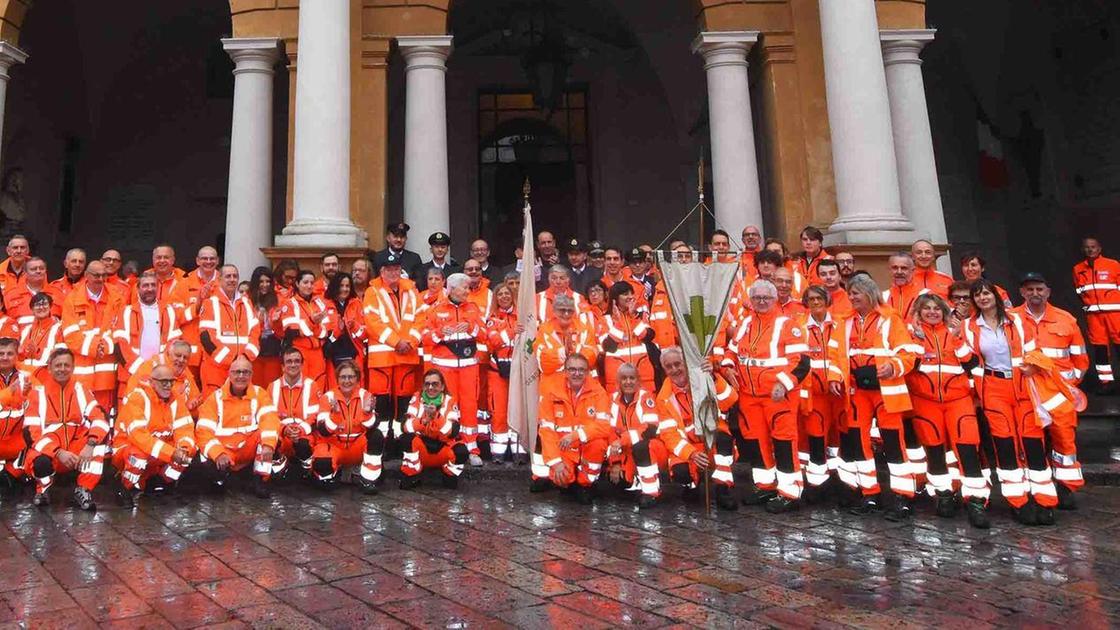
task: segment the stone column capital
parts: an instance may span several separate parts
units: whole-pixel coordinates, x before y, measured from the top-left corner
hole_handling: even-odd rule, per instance
[[[25,63],[28,58],[28,54],[7,41],[0,41],[0,78],[5,80],[9,77],[7,71],[12,65]]]
[[[693,42],[692,47],[693,54],[700,54],[705,58],[705,69],[726,65],[747,65],[747,56],[752,48],[758,41],[760,31],[707,31],[699,34]]]
[[[901,63],[915,64],[920,65],[922,61],[919,55],[925,46],[935,38],[936,29],[904,29],[900,30],[880,30],[880,40],[883,52],[884,64],[888,66]]]
[[[275,65],[282,59],[283,41],[277,38],[223,38],[221,41],[224,49],[236,65],[234,75],[246,72],[273,74]]]
[[[451,53],[453,36],[426,36],[400,36],[396,38],[399,49],[406,62],[406,71],[424,68],[446,71],[446,61]]]

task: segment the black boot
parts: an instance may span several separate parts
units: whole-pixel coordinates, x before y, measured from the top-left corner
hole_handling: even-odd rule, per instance
[[[979,529],[990,529],[990,520],[987,513],[987,508],[985,500],[979,497],[972,497],[966,503],[966,511],[970,525]]]
[[[686,487],[683,488],[682,495],[682,499],[685,503],[694,504],[700,500],[700,492],[698,488],[694,487]]]
[[[91,511],[96,509],[96,505],[93,499],[92,494],[88,489],[79,486],[75,488],[73,499],[74,504],[80,509],[84,511]]]
[[[1035,514],[1035,523],[1040,526],[1053,526],[1055,523],[1054,510],[1053,508],[1036,505]]]
[[[451,475],[444,474],[442,477],[442,484],[444,488],[451,489],[458,489],[459,476]]]
[[[366,479],[363,477],[359,477],[358,485],[365,495],[374,495],[378,494],[378,489],[375,483]]]
[[[419,474],[410,476],[406,475],[401,477],[399,487],[403,490],[410,490],[419,486],[421,482]]]
[[[959,506],[955,494],[951,491],[947,490],[945,491],[938,491],[936,497],[936,513],[939,517],[946,518],[952,518],[956,516]]]
[[[655,507],[657,504],[657,497],[653,495],[641,494],[638,501],[638,506],[639,510],[643,510]]]
[[[254,476],[253,492],[255,496],[264,499],[270,498],[271,492],[268,482],[259,476]]]
[[[908,520],[912,515],[912,503],[913,499],[902,495],[895,495],[892,505],[885,515],[886,520],[893,522],[902,522]]]
[[[826,497],[826,490],[825,485],[817,486],[808,485],[804,487],[802,494],[802,501],[811,505],[815,505],[824,501]]]
[[[731,492],[731,488],[725,485],[717,484],[716,486],[716,504],[719,509],[731,511],[737,510],[738,504]]]
[[[1033,499],[1028,498],[1027,502],[1021,507],[1017,509],[1013,508],[1014,519],[1021,524],[1029,526],[1033,526],[1037,524],[1036,510],[1036,506]]]
[[[754,491],[747,494],[742,498],[743,505],[748,506],[764,505],[778,494],[773,490],[767,490],[755,488]]]
[[[574,497],[577,503],[581,505],[592,505],[593,501],[593,496],[590,487],[578,486],[574,490]]]
[[[850,514],[861,516],[869,515],[881,511],[882,507],[880,503],[880,494],[863,496],[860,500],[859,503],[849,510]]]
[[[1074,511],[1078,509],[1076,494],[1062,483],[1055,483],[1058,497],[1058,510]]]
[[[849,509],[858,506],[862,500],[862,496],[861,491],[857,488],[852,488],[841,482],[836,482],[835,488],[837,499],[837,504],[840,509]]]
[[[801,503],[797,500],[788,498],[779,494],[770,499],[765,505],[765,509],[768,513],[777,514],[795,511],[799,509]]]
[[[530,486],[530,492],[535,493],[545,492],[553,487],[551,481],[546,478],[541,478],[537,479],[532,479]]]
[[[139,503],[139,498],[142,494],[140,490],[136,489],[121,488],[117,493],[118,501],[123,508],[130,509],[137,507]]]

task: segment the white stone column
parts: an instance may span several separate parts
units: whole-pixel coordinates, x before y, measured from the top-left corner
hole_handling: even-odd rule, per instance
[[[292,220],[276,239],[276,245],[282,247],[365,247],[366,235],[352,223],[349,216],[350,180],[350,143],[351,125],[350,0],[314,0],[299,3],[295,117],[293,211]]]
[[[902,213],[889,101],[874,0],[819,0],[827,101],[833,156],[833,164],[839,216],[829,229],[827,241],[860,244],[910,243],[914,237],[912,224]]]
[[[406,64],[406,103],[404,177],[404,217],[416,238],[416,242],[426,243],[429,235],[437,231],[450,232],[446,97],[446,61],[451,51],[452,36],[402,36],[397,38],[398,46]]]
[[[223,47],[235,63],[234,75],[235,79],[224,255],[224,262],[236,265],[246,279],[255,267],[267,262],[260,249],[271,244],[273,136],[273,104],[274,68],[281,57],[281,40],[274,38],[229,38],[222,40]]]
[[[939,187],[919,52],[934,38],[935,30],[887,30],[880,33],[885,67],[902,207],[904,213],[912,222],[919,236],[930,239],[935,244],[947,244],[947,235]],[[946,273],[951,267],[947,256],[941,256],[938,267]]]
[[[6,94],[8,83],[10,78],[9,71],[12,65],[25,63],[29,55],[6,41],[0,41],[0,141],[2,141],[5,112]]]
[[[763,226],[758,169],[750,99],[747,55],[760,36],[756,30],[730,32],[702,32],[693,43],[693,52],[703,55],[707,78],[709,109],[709,123],[716,222],[719,226],[737,237],[746,225]]]

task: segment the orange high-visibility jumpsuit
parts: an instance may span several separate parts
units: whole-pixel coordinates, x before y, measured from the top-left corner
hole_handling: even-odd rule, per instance
[[[478,343],[478,356],[480,369],[479,386],[479,399],[476,407],[478,416],[477,427],[477,439],[486,442],[491,442],[491,429],[488,388],[490,367],[489,350],[489,334],[484,332],[484,339]],[[470,291],[467,300],[477,305],[483,322],[487,322],[496,308],[493,299],[493,294],[489,287],[490,283],[488,279],[483,276],[478,287]]]
[[[1100,382],[1106,385],[1114,382],[1110,345],[1120,344],[1120,261],[1100,256],[1094,259],[1086,259],[1076,264],[1073,269],[1073,285],[1082,302],[1082,307],[1086,315],[1088,343],[1093,347],[1093,362]]]
[[[351,297],[347,302],[340,313],[337,305],[333,300],[323,299],[328,315],[322,324],[329,330],[326,342],[333,343],[349,336],[355,351],[355,356],[351,359],[359,369],[359,383],[364,384],[367,378],[365,363],[366,333],[363,301],[356,297]],[[335,362],[340,360],[328,358],[326,362],[327,374],[326,389],[332,389],[338,386],[335,370]]]
[[[550,478],[550,469],[559,462],[565,464],[565,474],[557,485],[567,487],[573,484],[587,488],[599,478],[613,432],[610,426],[610,398],[600,384],[588,375],[580,391],[573,393],[566,381],[554,381],[541,384],[540,399],[538,410],[538,440],[531,459],[531,472],[534,480]],[[566,436],[573,437],[567,449],[562,449],[559,442]]]
[[[1011,371],[1000,371],[989,368],[985,355],[986,348],[981,344],[981,316],[970,318],[964,328],[966,342],[980,361],[980,366],[974,369],[974,384],[985,415],[989,423],[997,457],[997,477],[1000,482],[1002,494],[1012,507],[1019,508],[1025,505],[1032,495],[1040,507],[1051,508],[1057,505],[1057,496],[1044,448],[1043,430],[1038,421],[1028,388],[1028,379],[1021,370],[1027,354],[1038,353],[1033,328],[1024,326],[1021,315],[1008,312],[1008,319],[999,326],[1011,358]],[[1021,466],[1025,458],[1027,467]]]
[[[141,344],[144,327],[143,311],[140,302],[134,302],[124,308],[113,336],[122,360],[118,368],[118,397],[122,399],[126,393],[126,383],[130,377],[146,359],[141,354]],[[169,343],[183,336],[177,325],[175,311],[171,305],[161,307],[156,305],[159,329],[159,345],[156,355],[161,354],[167,349]]]
[[[254,473],[266,482],[271,476],[273,460],[263,458],[262,448],[272,448],[274,460],[279,437],[280,421],[270,396],[264,388],[250,384],[244,394],[239,396],[232,392],[231,384],[227,382],[208,396],[199,409],[195,432],[201,460],[205,464],[211,464],[224,454],[231,459],[231,471],[239,471],[252,465]]]
[[[834,320],[846,319],[852,315],[853,311],[850,299],[846,291],[843,287],[838,287],[830,291],[831,304],[829,310],[831,315]]]
[[[366,359],[368,371],[367,387],[370,392],[377,396],[378,414],[390,422],[388,433],[395,437],[401,435],[401,426],[410,397],[417,391],[421,354],[423,320],[418,319],[419,296],[412,281],[401,278],[396,292],[379,278],[373,278],[364,296],[364,314],[367,337],[367,350]],[[397,346],[407,341],[411,348],[403,353],[397,353]]]
[[[537,293],[537,312],[538,322],[546,322],[554,318],[553,304],[556,297],[561,293],[572,298],[575,305],[577,318],[583,319],[590,308],[586,297],[569,289],[565,292],[558,292],[554,289],[550,287],[544,291]],[[635,281],[633,285],[638,286],[641,284]],[[602,281],[606,284],[606,278]]]
[[[917,283],[912,278],[911,282],[903,286],[893,285],[888,289],[882,292],[882,296],[883,302],[891,308],[904,320],[908,321],[911,316],[911,311],[914,301],[920,296],[931,291]]]
[[[1020,315],[1024,323],[1033,330],[1039,351],[1054,362],[1062,379],[1075,388],[1088,370],[1089,362],[1084,339],[1074,315],[1048,303],[1042,317],[1036,318],[1024,304],[1011,310]],[[1051,464],[1055,481],[1072,491],[1082,488],[1084,482],[1076,447],[1076,433],[1078,418],[1076,410],[1071,408],[1067,413],[1050,412],[1054,422],[1045,429],[1051,444]]]
[[[452,395],[444,394],[442,403],[437,409],[433,418],[426,418],[420,392],[414,396],[409,405],[399,446],[403,454],[401,473],[408,478],[418,475],[424,470],[439,467],[447,477],[458,477],[462,473],[469,454],[467,446],[460,440],[460,418],[458,406]]]
[[[727,351],[721,365],[735,370],[739,381],[738,401],[740,430],[747,444],[746,455],[751,464],[754,484],[759,490],[776,490],[788,499],[800,499],[803,483],[797,454],[799,393],[798,385],[811,370],[805,333],[797,322],[771,309],[768,313],[752,312],[730,336]],[[779,383],[786,391],[780,402],[772,400],[772,392]]]
[[[30,385],[34,385],[35,381],[29,372],[14,369],[7,375],[0,373],[0,464],[9,476],[22,479],[24,462],[22,457],[27,446],[23,433],[25,408],[33,392],[29,390],[26,396],[24,390]]]
[[[374,396],[365,389],[356,388],[348,397],[337,389],[328,391],[322,398],[318,419],[318,427],[314,441],[311,469],[317,480],[326,481],[334,479],[341,467],[360,466],[360,476],[366,484],[376,483],[382,474],[382,459],[386,439],[377,426],[378,419],[374,409]]]
[[[197,373],[200,369],[202,355],[199,337],[202,305],[206,301],[201,297],[204,286],[208,296],[219,291],[220,273],[216,270],[210,279],[202,277],[202,269],[195,269],[176,282],[168,299],[175,312],[175,317],[183,339],[191,344],[191,357],[188,365]]]
[[[62,332],[63,328],[60,321],[52,316],[44,319],[35,320],[23,329],[21,333],[18,355],[20,369],[28,371],[37,379],[41,381],[50,378],[47,368],[47,363],[50,355],[53,350],[67,347]]]
[[[30,440],[30,445],[24,458],[24,471],[36,478],[36,493],[45,492],[52,484],[56,473],[71,470],[56,457],[62,449],[78,455],[89,445],[93,445],[91,459],[78,467],[77,485],[92,491],[103,475],[104,463],[109,447],[106,441],[109,425],[97,400],[78,379],[72,378],[64,385],[50,379],[35,387],[30,395],[24,421]]]
[[[923,323],[911,335],[923,346],[916,368],[908,374],[906,380],[913,408],[912,419],[917,435],[929,455],[928,488],[931,494],[953,492],[955,480],[960,479],[963,499],[978,497],[987,501],[990,491],[988,479],[982,473],[979,450],[980,438],[979,427],[973,402],[969,371],[976,363],[972,350],[943,323],[933,326]]]
[[[804,466],[806,484],[811,487],[819,487],[828,481],[830,474],[839,468],[839,422],[846,409],[843,400],[830,394],[828,384],[828,349],[831,337],[837,321],[830,313],[826,313],[824,321],[820,323],[811,316],[806,317],[805,335],[811,369],[806,381],[802,383],[800,394],[803,402],[808,398],[808,405],[799,405],[799,458]]]
[[[656,396],[645,389],[639,389],[628,402],[619,391],[611,396],[610,425],[614,433],[611,441],[617,444],[617,448],[610,448],[610,464],[621,466],[624,480],[630,490],[639,490],[642,494],[655,497],[660,495],[660,471],[668,469],[669,451],[663,440],[659,437],[660,419],[657,413]]]
[[[200,310],[199,332],[203,353],[200,369],[203,396],[208,395],[219,388],[226,382],[230,367],[239,354],[254,362],[259,354],[259,344],[261,323],[256,316],[256,310],[244,295],[233,301],[222,291],[215,291],[203,304]]]
[[[803,253],[795,257],[796,265],[796,270],[804,280],[804,285],[807,286],[811,284],[822,284],[819,274],[819,266],[822,260],[833,259],[833,256],[822,250],[816,257],[811,260]]]
[[[913,284],[925,289],[947,300],[949,295],[949,287],[954,281],[953,277],[936,270],[933,266],[926,268],[915,267],[913,274]]]
[[[430,355],[429,363],[443,374],[448,392],[459,401],[461,429],[463,441],[471,454],[478,454],[477,438],[479,381],[481,377],[478,345],[485,342],[487,332],[477,306],[469,301],[458,305],[449,300],[432,308],[428,313],[424,331],[425,346]],[[453,328],[465,323],[466,331],[447,333],[444,328]]]
[[[282,304],[280,308],[282,332],[284,338],[290,340],[291,346],[300,350],[303,355],[303,375],[315,381],[322,388],[327,387],[327,375],[326,360],[322,352],[323,342],[328,338],[331,328],[328,321],[324,319],[317,323],[313,320],[313,316],[329,311],[324,299],[315,297],[307,300],[297,294]]]
[[[21,327],[18,323],[16,318],[5,315],[0,315],[0,338],[8,338],[18,340],[20,337]]]
[[[655,331],[654,341],[658,348],[667,348],[678,344],[678,340],[676,326],[673,320],[668,293],[663,281],[659,281],[655,287],[653,299],[650,304],[650,325]]]
[[[691,391],[687,388],[677,388],[670,379],[666,379],[657,395],[657,412],[660,419],[658,434],[669,450],[669,465],[671,480],[688,488],[696,488],[701,479],[700,472],[690,459],[697,450],[708,452],[703,435],[697,433],[694,421]],[[714,377],[716,398],[720,413],[714,438],[712,458],[713,469],[711,479],[717,485],[731,488],[734,484],[732,468],[736,455],[736,449],[726,419],[726,413],[738,402],[738,394],[718,373]]]
[[[537,359],[542,384],[552,380],[562,380],[564,364],[568,357],[574,354],[581,354],[588,360],[592,376],[596,375],[594,369],[600,349],[594,331],[577,318],[573,318],[569,327],[564,330],[556,319],[544,322],[538,329],[533,348],[534,355]]]
[[[113,333],[119,324],[124,305],[123,298],[115,291],[104,288],[96,300],[91,297],[84,285],[68,295],[63,305],[62,325],[65,342],[74,355],[74,376],[96,398],[101,408],[108,414],[115,408],[117,384],[117,363]]]
[[[516,339],[517,311],[512,308],[507,311],[497,308],[487,324],[490,368],[487,372],[488,386],[487,390],[491,427],[491,453],[496,458],[504,456],[512,448],[517,449],[517,443],[509,428],[508,415],[509,382],[512,365],[513,347]]]
[[[75,282],[71,282],[65,275],[48,283],[48,291],[52,296],[54,305],[51,313],[61,317],[61,309],[66,297],[73,291],[78,288],[85,286],[84,276],[80,278]],[[54,307],[59,309],[57,313],[53,312]],[[125,296],[125,302],[128,296]]]
[[[921,347],[914,343],[901,318],[891,307],[884,305],[873,310],[863,317],[856,313],[843,322],[837,323],[830,338],[828,359],[829,381],[841,384],[846,411],[840,425],[841,464],[838,471],[840,480],[853,489],[860,489],[865,497],[880,493],[870,438],[872,421],[877,420],[886,455],[892,492],[908,497],[914,497],[917,488],[913,469],[908,461],[903,432],[903,413],[913,408],[903,376],[914,366],[915,354]],[[879,380],[874,374],[881,365],[893,365],[894,377]]]
[[[189,408],[196,408],[201,404],[203,395],[197,381],[189,369],[185,368],[182,373],[174,375],[175,381],[172,387],[173,394],[180,396],[187,402]],[[162,365],[173,366],[172,361],[166,352],[155,356],[142,363],[130,377],[124,389],[125,395],[142,384],[146,384],[154,368]]]
[[[600,337],[600,343],[604,353],[604,385],[609,394],[618,391],[617,371],[622,364],[632,365],[637,369],[640,386],[648,391],[654,390],[655,369],[646,344],[653,341],[655,333],[649,324],[648,317],[645,313],[640,311],[635,314],[626,314],[615,308],[604,319],[605,331]]]
[[[129,392],[124,400],[117,421],[113,444],[113,465],[120,472],[122,484],[127,490],[143,489],[151,476],[159,475],[171,483],[177,482],[187,466],[175,463],[172,457],[176,448],[183,448],[192,458],[196,450],[194,424],[183,398],[173,393],[167,400],[162,400],[149,385],[142,385]]]
[[[278,448],[282,456],[274,462],[272,475],[280,475],[287,469],[289,459],[294,457],[304,470],[310,470],[313,453],[312,440],[312,432],[320,411],[320,403],[322,392],[312,379],[301,377],[294,385],[288,383],[286,376],[282,376],[270,384],[268,388],[272,400],[276,407],[281,426]],[[296,438],[289,437],[285,431],[291,427],[299,430]]]

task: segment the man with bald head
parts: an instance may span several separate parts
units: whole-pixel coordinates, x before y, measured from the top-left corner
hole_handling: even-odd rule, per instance
[[[915,268],[912,282],[919,287],[930,291],[947,300],[949,292],[949,287],[953,282],[953,277],[936,270],[936,263],[938,256],[934,246],[930,241],[922,239],[914,242],[911,248],[911,254],[915,264]]]
[[[8,257],[0,263],[0,289],[8,290],[21,280],[25,269],[25,265],[31,254],[28,239],[22,235],[17,234],[10,237],[6,250]]]
[[[502,282],[504,275],[503,269],[491,263],[489,259],[491,254],[489,244],[484,239],[477,239],[470,244],[469,258],[478,261],[481,266],[483,276],[489,280],[491,285],[495,287]]]
[[[120,496],[126,507],[133,507],[153,477],[159,476],[165,484],[174,485],[189,465],[196,450],[194,424],[186,401],[181,394],[175,392],[176,376],[169,365],[159,365],[153,369],[148,379],[127,394],[117,419],[113,442],[113,465],[120,472],[123,491]]]
[[[200,313],[202,305],[216,289],[219,279],[218,267],[219,259],[216,248],[210,246],[203,246],[198,251],[196,258],[196,268],[176,283],[167,303],[173,308],[178,326],[184,340],[191,344],[192,352],[189,367],[197,379],[200,375],[200,366],[201,358],[199,332]]]
[[[179,283],[185,275],[184,271],[175,266],[176,258],[174,248],[165,243],[156,246],[152,253],[152,266],[150,270],[155,272],[158,283],[158,289],[157,298],[161,305],[171,304],[171,297]],[[214,264],[218,263],[214,254]]]
[[[206,398],[200,407],[195,431],[202,466],[208,471],[216,487],[223,487],[230,474],[251,467],[255,476],[254,494],[265,499],[270,493],[268,486],[280,433],[280,420],[268,391],[252,383],[253,364],[245,355],[238,355],[230,365],[228,380]]]
[[[79,248],[72,248],[66,254],[63,262],[64,270],[63,276],[51,282],[52,296],[58,301],[64,300],[74,288],[84,281],[87,259],[85,251]]]
[[[123,262],[123,257],[119,250],[113,249],[107,249],[102,255],[100,259],[105,268],[107,275],[106,280],[106,284],[110,289],[120,292],[127,302],[131,297],[135,288],[135,279],[127,280],[121,277],[120,273]]]
[[[74,376],[85,388],[93,393],[102,409],[108,414],[115,408],[117,385],[117,355],[114,333],[124,309],[124,298],[105,285],[106,272],[104,265],[96,259],[86,267],[85,279],[65,297],[62,308],[62,329],[64,341],[74,355]]]

